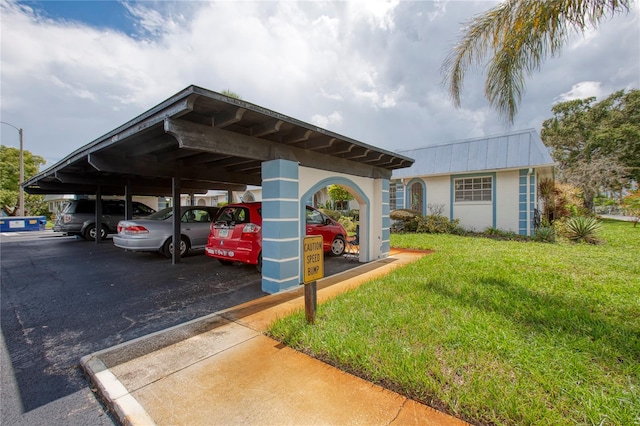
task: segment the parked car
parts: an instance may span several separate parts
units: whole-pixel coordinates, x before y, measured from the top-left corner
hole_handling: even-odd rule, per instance
[[[95,217],[96,201],[93,199],[81,199],[77,200],[72,200],[65,208],[55,221],[53,230],[57,232],[62,232],[68,235],[79,236],[85,239],[94,241],[99,230],[96,230]],[[102,200],[102,228],[99,233],[101,239],[105,239],[108,234],[113,234],[117,232],[117,223],[125,218],[125,200]],[[144,204],[137,202],[132,202],[132,217],[142,217],[147,216],[155,212],[155,210]]]
[[[132,251],[158,251],[171,259],[173,252],[173,243],[172,239],[173,231],[173,208],[169,207],[141,219],[120,221],[117,226],[117,233],[113,238],[114,246]],[[218,212],[218,207],[192,206],[181,206],[181,228],[180,257],[185,256],[190,249],[200,249],[206,246],[212,220]]]
[[[255,265],[261,272],[262,264],[262,227],[261,202],[252,202],[227,205],[221,209],[211,225],[211,229],[205,251],[208,256],[218,259],[221,263],[226,265],[236,262],[240,262]],[[339,256],[344,253],[347,233],[343,226],[313,207],[306,206],[306,235],[323,235],[323,250],[330,255]]]

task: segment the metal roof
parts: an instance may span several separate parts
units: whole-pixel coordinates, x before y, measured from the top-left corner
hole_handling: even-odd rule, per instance
[[[414,161],[409,157],[380,149],[253,104],[195,86],[190,86],[146,112],[68,155],[62,160],[25,182],[23,186],[28,193],[49,194],[96,194],[98,185],[103,195],[123,195],[127,184],[135,195],[171,195],[171,180],[178,177],[182,193],[202,193],[212,189],[229,190],[244,190],[247,185],[261,185],[261,166],[264,161],[283,159],[296,161],[303,166],[373,178],[390,178],[392,170],[410,166]]]
[[[469,139],[397,152],[415,159],[415,163],[410,167],[393,171],[393,178],[469,173],[482,171],[512,169],[546,166],[551,166],[555,163],[534,128],[521,131],[479,138]]]

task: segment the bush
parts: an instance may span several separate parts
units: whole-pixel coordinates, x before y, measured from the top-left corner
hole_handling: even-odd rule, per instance
[[[339,221],[339,220],[342,216],[339,212],[335,210],[325,209],[319,209],[320,211],[334,220]]]
[[[355,234],[356,230],[357,223],[353,221],[354,220],[350,217],[346,216],[341,216],[338,221],[345,229],[349,235],[351,235]]]
[[[506,231],[491,227],[487,227],[482,233],[482,235],[489,237],[505,240],[522,240],[527,238],[520,235],[512,231]]]
[[[450,233],[454,233],[455,229],[459,227],[459,219],[455,219],[454,221],[451,221],[446,217],[439,215],[427,215],[429,216],[420,217],[416,219],[417,225],[417,232],[433,233],[437,234]]]
[[[404,232],[416,232],[418,227],[418,218],[422,217],[421,213],[413,210],[407,209],[398,209],[390,212],[390,219],[394,221],[400,221],[402,224],[399,226],[395,226],[396,231],[400,228]]]
[[[409,221],[422,216],[419,212],[413,210],[407,209],[397,209],[390,212],[390,218],[393,220],[405,221]]]
[[[565,224],[564,236],[575,243],[584,242],[592,244],[596,244],[600,242],[597,235],[601,228],[601,224],[595,217],[580,216],[576,216],[568,219]]]
[[[359,209],[352,209],[347,212],[347,216],[351,218],[355,221],[359,221]]]
[[[532,239],[537,242],[555,243],[555,229],[551,226],[542,226],[537,228]]]

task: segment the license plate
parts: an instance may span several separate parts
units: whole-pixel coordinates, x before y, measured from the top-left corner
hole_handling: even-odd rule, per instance
[[[222,237],[227,237],[228,235],[228,229],[220,229],[219,232],[219,236]]]

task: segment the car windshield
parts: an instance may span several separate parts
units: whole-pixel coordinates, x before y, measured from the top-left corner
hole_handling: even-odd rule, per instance
[[[168,207],[150,215],[145,217],[144,219],[153,220],[165,220],[171,218],[173,214],[173,207]]]

